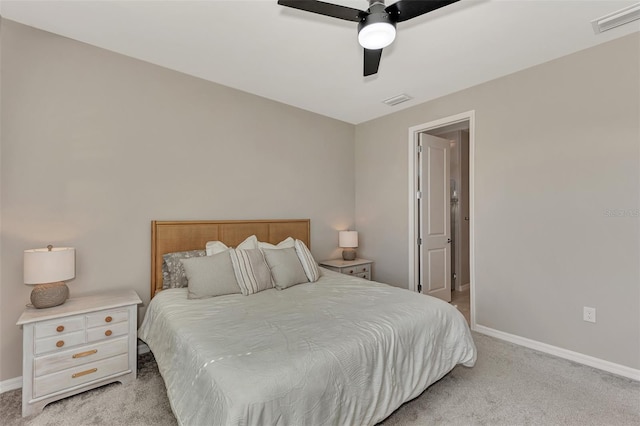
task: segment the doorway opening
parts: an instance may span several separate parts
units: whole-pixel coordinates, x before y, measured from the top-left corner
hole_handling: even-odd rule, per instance
[[[456,305],[474,329],[475,325],[474,259],[473,216],[474,195],[473,191],[474,137],[474,110],[464,113],[409,128],[409,289],[443,299]]]

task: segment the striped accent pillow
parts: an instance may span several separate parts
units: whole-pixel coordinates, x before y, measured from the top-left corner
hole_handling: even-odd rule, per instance
[[[230,249],[229,251],[235,275],[243,295],[248,295],[272,288],[273,288],[270,271],[263,254],[261,250],[257,249]]]
[[[318,280],[320,276],[320,274],[317,263],[314,259],[311,253],[302,240],[296,240],[294,244],[297,256],[299,258],[309,282],[314,282]]]

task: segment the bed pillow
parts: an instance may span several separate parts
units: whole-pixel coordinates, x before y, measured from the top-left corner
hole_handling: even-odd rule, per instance
[[[287,237],[287,238],[276,245],[271,244],[266,242],[258,242],[258,247],[262,249],[275,249],[294,248],[294,246],[295,240],[291,237]]]
[[[222,296],[226,294],[237,294],[241,293],[233,268],[228,251],[211,256],[195,257],[188,259],[182,259],[181,261],[187,276],[189,292],[187,297],[190,299],[203,299],[209,297]]]
[[[257,235],[252,235],[248,237],[235,248],[238,249],[245,250],[252,249],[257,249],[258,247],[258,240],[256,236]]]
[[[299,240],[295,240],[295,247],[296,253],[307,277],[310,283],[319,280],[320,274],[317,263],[314,259],[311,253],[303,241]]]
[[[206,243],[205,249],[207,257],[216,254],[217,254],[229,249],[227,245],[220,241],[210,241]],[[254,249],[258,248],[258,239],[254,234],[248,237],[235,248],[240,249]]]
[[[163,289],[170,288],[176,288],[187,287],[188,281],[184,268],[180,260],[189,258],[205,256],[207,252],[204,250],[194,250],[190,251],[168,253],[163,255],[162,273],[163,275]]]
[[[220,241],[209,241],[208,243],[207,241],[205,248],[207,257],[208,256],[213,256],[213,255],[221,253],[229,249],[225,244]]]
[[[239,294],[241,291],[236,279],[230,255],[226,251],[215,255],[184,259],[179,260],[183,265],[188,281],[188,299],[200,299],[230,294]]]
[[[294,247],[278,249],[263,249],[266,262],[270,270],[271,275],[275,288],[281,290],[298,284],[305,283],[309,281],[307,277]]]
[[[248,295],[272,288],[273,285],[269,268],[265,260],[263,252],[257,249],[232,249],[228,251],[231,258],[236,279],[241,289],[243,295]]]

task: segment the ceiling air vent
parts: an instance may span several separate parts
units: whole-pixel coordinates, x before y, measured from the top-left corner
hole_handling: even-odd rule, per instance
[[[638,3],[591,21],[595,34],[597,34],[631,22],[640,19],[640,3]]]
[[[385,104],[389,106],[394,106],[399,104],[410,100],[414,99],[406,94],[401,94],[396,96],[395,96],[382,101]]]

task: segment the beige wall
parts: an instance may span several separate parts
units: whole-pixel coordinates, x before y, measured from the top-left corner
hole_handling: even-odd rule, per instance
[[[406,288],[408,276],[408,128],[475,109],[475,272],[476,312],[477,324],[637,369],[640,368],[640,223],[636,213],[640,203],[640,34],[635,34],[366,123],[356,126],[356,223],[363,240],[358,253],[375,261],[375,278]],[[583,305],[597,308],[597,324],[582,321]],[[611,217],[611,210],[619,209],[625,217]]]
[[[0,381],[21,376],[21,330],[14,325],[29,297],[30,288],[22,284],[22,250],[51,244],[77,247],[77,276],[69,285],[73,296],[110,288],[134,288],[146,303],[149,299],[150,243],[150,221],[154,219],[311,218],[313,253],[319,260],[337,255],[337,230],[354,225],[354,126],[191,77],[5,20],[0,27],[2,60],[1,199]]]

